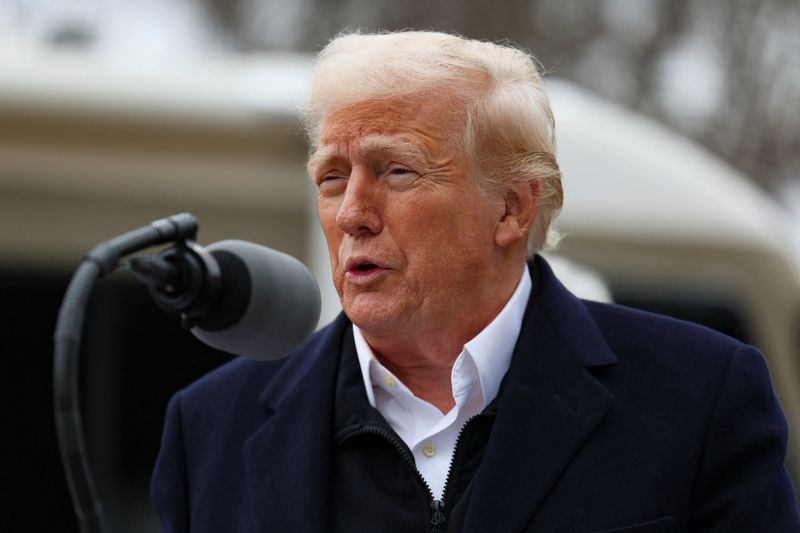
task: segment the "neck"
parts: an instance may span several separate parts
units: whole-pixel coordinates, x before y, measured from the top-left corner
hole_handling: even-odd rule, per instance
[[[376,335],[362,330],[363,335],[378,360],[393,373],[418,397],[437,407],[443,413],[449,412],[455,405],[452,388],[451,377],[453,365],[463,349],[464,345],[480,333],[500,312],[510,299],[516,287],[525,264],[502,278],[502,283],[494,285],[488,293],[494,296],[488,303],[479,307],[462,305],[458,312],[445,316],[436,324],[426,324],[424,328],[413,328],[404,334]]]
[[[433,405],[443,413],[449,412],[455,405],[452,391],[451,376],[453,364],[459,353],[457,353],[449,360],[442,358],[442,360],[435,360],[427,359],[424,355],[406,358],[401,365],[395,363],[396,359],[388,358],[375,351],[376,356],[386,368],[396,375],[418,397]]]

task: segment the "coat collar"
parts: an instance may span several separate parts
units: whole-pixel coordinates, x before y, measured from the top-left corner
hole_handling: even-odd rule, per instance
[[[532,262],[535,291],[527,310],[522,329],[497,406],[497,416],[483,460],[474,480],[472,494],[464,525],[464,530],[520,531],[529,523],[578,450],[604,417],[613,402],[613,395],[590,373],[589,368],[614,364],[617,360],[582,302],[563,287],[544,260],[538,257]]]
[[[544,259],[537,257],[531,264],[535,291],[528,305],[509,371],[500,390],[497,418],[480,468],[476,474],[464,530],[518,531],[529,522],[578,449],[598,425],[613,402],[613,396],[591,375],[589,368],[614,364],[617,360],[582,302],[561,285]],[[252,508],[259,531],[325,531],[328,510],[327,489],[332,430],[334,388],[344,332],[351,323],[341,314],[333,323],[314,336],[287,361],[260,397],[266,421],[245,443],[244,458]]]
[[[334,322],[316,334],[290,357],[260,396],[259,401],[264,412],[265,423],[245,441],[243,450],[244,466],[250,500],[249,504],[258,532],[284,531],[325,532],[328,511],[327,499],[330,444],[332,439],[333,397],[343,333],[351,323],[341,314]]]

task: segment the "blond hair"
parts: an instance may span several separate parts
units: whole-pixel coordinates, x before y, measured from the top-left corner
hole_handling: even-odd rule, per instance
[[[319,53],[312,83],[310,101],[304,111],[304,121],[312,150],[318,146],[325,117],[334,110],[364,101],[409,96],[424,93],[452,96],[462,103],[464,136],[460,143],[468,157],[471,170],[480,188],[485,191],[493,187],[513,187],[524,183],[535,184],[538,196],[538,212],[530,233],[529,250],[536,252],[547,244],[553,246],[559,238],[550,225],[561,208],[563,197],[560,172],[555,157],[554,121],[548,98],[543,88],[538,64],[532,56],[513,47],[467,39],[453,35],[435,32],[404,31],[393,33],[365,34],[353,33],[337,36]]]

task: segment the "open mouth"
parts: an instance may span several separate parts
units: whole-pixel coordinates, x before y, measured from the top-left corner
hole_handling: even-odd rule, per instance
[[[347,279],[352,282],[362,284],[371,283],[383,273],[389,270],[385,265],[374,258],[365,254],[360,256],[354,256],[347,259],[345,265],[345,270]]]
[[[356,265],[353,269],[354,271],[361,272],[368,272],[378,268],[377,265],[370,263],[363,263]]]
[[[347,269],[346,271],[349,278],[352,282],[357,280],[364,281],[369,280],[380,273],[385,270],[385,267],[371,261],[367,258],[348,261]]]

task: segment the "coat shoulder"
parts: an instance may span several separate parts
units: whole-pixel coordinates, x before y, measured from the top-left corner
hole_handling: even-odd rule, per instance
[[[195,381],[175,395],[181,397],[181,403],[185,409],[191,409],[205,416],[209,414],[222,411],[229,413],[238,406],[244,407],[257,405],[259,398],[268,387],[279,382],[283,385],[299,382],[313,367],[316,360],[340,336],[343,329],[342,320],[338,320],[319,330],[286,357],[278,360],[264,361],[238,357],[224,364]]]
[[[697,365],[726,366],[733,354],[740,350],[756,351],[739,340],[704,326],[687,321],[619,305],[585,301],[584,304],[601,331],[610,348],[621,358],[644,357],[652,364],[662,363],[670,366]]]
[[[766,360],[760,351],[750,345],[701,325],[656,314],[615,305],[586,302],[586,307],[608,346],[618,359],[618,364],[607,372],[608,384],[619,397],[641,401],[649,397],[652,401],[651,408],[678,409],[708,420],[721,394],[758,395],[772,402],[774,395]]]

